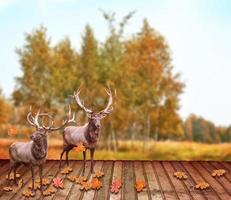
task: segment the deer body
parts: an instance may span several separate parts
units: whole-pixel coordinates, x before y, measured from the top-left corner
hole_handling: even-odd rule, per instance
[[[21,164],[28,164],[30,167],[32,175],[32,192],[34,192],[34,179],[35,181],[34,172],[34,166],[39,166],[40,188],[41,191],[42,189],[42,185],[43,167],[47,157],[48,143],[48,138],[47,133],[53,131],[55,131],[61,129],[68,123],[74,121],[74,115],[72,119],[70,119],[71,114],[70,106],[69,109],[69,118],[65,121],[63,123],[60,127],[55,128],[51,127],[53,126],[53,120],[49,127],[45,127],[44,124],[40,125],[38,119],[42,116],[48,116],[50,120],[51,118],[50,114],[44,113],[40,114],[38,111],[35,117],[32,116],[31,109],[27,116],[27,120],[30,124],[36,128],[36,130],[31,136],[31,141],[27,142],[16,142],[11,145],[9,149],[10,163],[10,170],[8,174],[8,178],[10,181],[10,174],[14,169],[14,180],[16,183],[16,173],[17,167]]]
[[[79,95],[80,91],[78,89],[77,93],[74,93],[74,96],[78,105],[87,113],[88,119],[88,123],[87,123],[82,126],[69,126],[64,129],[63,136],[63,150],[60,156],[60,168],[61,166],[61,162],[63,154],[66,152],[66,163],[68,166],[68,154],[70,150],[71,150],[80,143],[84,143],[83,144],[86,148],[90,150],[91,164],[91,173],[93,173],[94,163],[94,155],[95,149],[99,140],[100,126],[101,128],[100,120],[111,112],[113,108],[111,107],[112,101],[112,97],[111,92],[106,91],[110,97],[109,96],[109,101],[105,109],[104,110],[97,113],[95,113],[91,110],[86,108],[81,101],[79,97]],[[86,156],[86,151],[83,151],[83,169],[82,174],[83,176],[85,172]]]

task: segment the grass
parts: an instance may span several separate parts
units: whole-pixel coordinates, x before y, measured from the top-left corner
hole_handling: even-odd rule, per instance
[[[98,149],[95,154],[95,159],[104,160],[231,160],[231,143],[223,144],[206,144],[190,142],[183,142],[165,141],[161,142],[149,141],[144,145],[142,141],[119,141],[118,148],[117,152],[107,150],[103,148]],[[58,159],[62,149],[62,140],[58,139],[50,138],[49,143],[49,148],[48,159]],[[0,158],[8,158],[8,146],[14,141],[11,139],[2,138],[0,141]],[[82,154],[71,150],[69,157],[71,159],[82,159]]]

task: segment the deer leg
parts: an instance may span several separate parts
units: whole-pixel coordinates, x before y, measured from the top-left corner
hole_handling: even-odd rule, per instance
[[[83,151],[83,168],[82,175],[83,177],[85,173],[86,159],[86,151]]]
[[[34,183],[35,179],[34,174],[34,168],[32,164],[30,165],[32,177],[32,194],[34,191]]]
[[[43,182],[42,184],[43,176],[43,164],[41,164],[40,166],[39,164],[39,169],[40,183],[40,190],[42,193],[43,189]]]
[[[69,162],[68,155],[70,151],[71,150],[72,150],[74,146],[72,145],[70,145],[66,147],[66,162],[67,166],[69,166]]]
[[[65,151],[66,150],[63,150],[60,156],[60,161],[59,168],[61,168],[62,161],[62,157]]]
[[[91,165],[91,170],[90,168],[91,174],[92,174],[94,170],[94,156],[95,148],[94,148],[90,149]]]
[[[16,184],[17,183],[16,179],[17,179],[16,175],[16,171],[19,165],[19,163],[15,163],[14,168],[14,183]]]

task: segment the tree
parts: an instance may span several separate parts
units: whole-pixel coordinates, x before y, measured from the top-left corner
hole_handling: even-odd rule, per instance
[[[0,88],[0,125],[9,123],[11,117],[12,109],[11,105],[8,102],[5,98],[2,93],[2,91]]]

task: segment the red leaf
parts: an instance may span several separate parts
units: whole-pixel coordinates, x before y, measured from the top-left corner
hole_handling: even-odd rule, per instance
[[[54,187],[63,189],[63,180],[60,178],[54,178],[53,181],[53,185]]]

